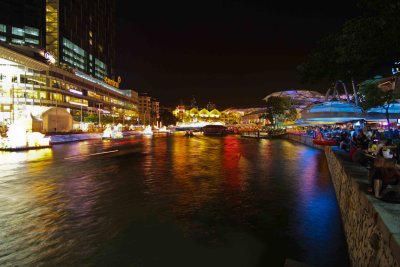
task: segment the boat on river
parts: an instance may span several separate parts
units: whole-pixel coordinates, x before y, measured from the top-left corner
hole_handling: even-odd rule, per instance
[[[205,135],[218,136],[222,136],[226,134],[227,134],[227,129],[225,126],[221,125],[207,125],[203,127],[202,128],[203,134]]]

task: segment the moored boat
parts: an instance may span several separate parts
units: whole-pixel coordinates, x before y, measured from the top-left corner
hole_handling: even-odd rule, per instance
[[[207,125],[202,128],[204,136],[205,135],[214,135],[221,136],[227,134],[226,127],[222,125]]]

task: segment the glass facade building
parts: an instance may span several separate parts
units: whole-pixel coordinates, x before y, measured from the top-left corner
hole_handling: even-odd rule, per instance
[[[58,35],[58,43],[59,63],[74,68],[99,79],[103,79],[105,76],[114,77],[115,51],[115,0],[101,0],[91,1],[69,0],[46,0],[46,17],[52,17],[51,22],[52,28],[46,28],[47,34]],[[56,49],[53,38],[48,44],[46,40],[46,50]]]
[[[45,49],[53,55],[58,65],[65,68],[76,69],[99,79],[106,77],[114,78],[115,50],[115,0],[82,1],[78,0],[3,0],[0,12],[0,42],[17,45],[23,45]]]

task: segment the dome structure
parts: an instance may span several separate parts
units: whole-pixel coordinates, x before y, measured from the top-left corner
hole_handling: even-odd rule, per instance
[[[264,98],[263,100],[267,101],[271,96],[280,97],[287,97],[291,99],[292,103],[293,106],[297,108],[303,109],[311,104],[316,103],[323,102],[325,96],[319,92],[307,90],[284,90],[286,91],[281,91],[272,93]]]
[[[301,114],[301,118],[305,121],[310,122],[327,122],[329,123],[354,121],[364,119],[364,114],[362,109],[353,103],[343,102],[335,100],[337,101],[331,101],[325,102],[311,106],[303,111]]]
[[[305,109],[301,113],[301,119],[307,122],[324,124],[325,123],[340,123],[352,121],[361,120],[365,118],[363,111],[357,104],[350,102],[350,98],[345,85],[342,81],[336,81],[334,88],[330,88],[327,92],[325,96],[325,101],[322,103],[312,105]],[[338,89],[339,84],[343,87],[347,101],[341,101]],[[328,99],[331,92],[333,97],[329,102]]]

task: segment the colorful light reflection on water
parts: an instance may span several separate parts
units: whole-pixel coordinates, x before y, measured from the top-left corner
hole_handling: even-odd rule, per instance
[[[58,145],[51,149],[23,152],[0,153],[0,266],[35,265],[152,266],[282,266],[286,257],[320,266],[348,266],[348,259],[339,212],[324,155],[317,150],[282,140],[264,140],[242,139],[236,136],[217,138],[198,136],[189,138],[181,135],[136,138],[128,141],[104,142],[97,141]],[[95,155],[84,157],[73,157],[80,155]],[[105,151],[116,153],[98,154]]]

